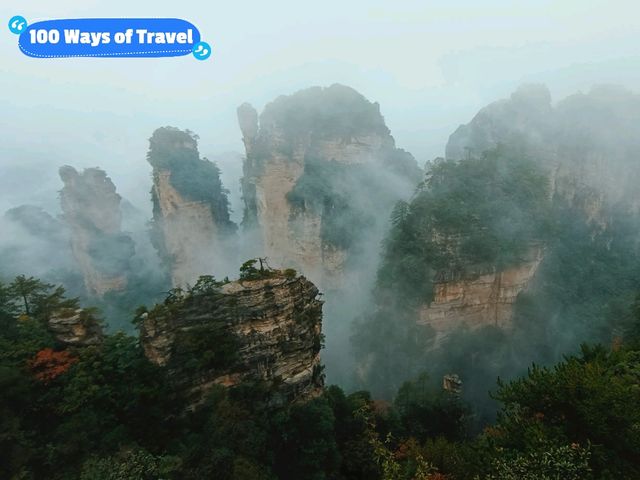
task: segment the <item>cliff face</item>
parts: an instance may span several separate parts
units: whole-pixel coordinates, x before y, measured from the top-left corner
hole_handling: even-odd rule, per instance
[[[83,275],[85,286],[89,294],[101,296],[108,292],[124,290],[127,284],[127,273],[129,269],[129,262],[134,253],[134,245],[130,237],[122,233],[121,228],[120,196],[116,192],[115,187],[105,172],[97,168],[89,168],[80,173],[70,166],[60,167],[59,173],[64,185],[60,195],[63,216],[71,231],[71,246],[73,255]]]
[[[194,405],[200,402],[213,385],[235,386],[244,383],[260,383],[267,388],[269,401],[276,404],[311,398],[319,394],[324,386],[319,354],[321,346],[322,303],[318,298],[318,289],[304,277],[285,276],[279,272],[270,272],[270,278],[232,282],[222,285],[204,285],[200,282],[187,296],[174,299],[145,314],[140,326],[141,342],[147,356],[151,361],[168,369],[178,391],[182,392]]]
[[[238,108],[238,117],[246,152],[242,184],[245,207],[244,224],[260,229],[265,253],[274,265],[293,265],[324,284],[333,286],[341,277],[354,251],[365,242],[378,240],[394,203],[410,193],[422,175],[411,155],[397,148],[376,103],[371,103],[352,89],[338,84],[327,88],[311,88],[289,96],[282,96],[266,106],[260,117],[250,105],[245,104]]]
[[[363,382],[376,383],[389,394],[401,379],[416,375],[425,366],[453,365],[471,388],[484,389],[487,379],[528,367],[533,352],[549,364],[564,352],[576,349],[580,342],[606,343],[631,327],[625,324],[636,294],[640,261],[638,230],[640,219],[640,163],[636,162],[640,138],[640,96],[613,87],[597,88],[589,93],[572,96],[554,105],[546,87],[532,86],[521,88],[510,97],[483,108],[469,123],[458,128],[449,139],[445,158],[428,163],[426,176],[409,203],[396,207],[377,276],[374,304],[353,334],[354,350]]]
[[[446,158],[456,160],[481,156],[484,152],[500,145],[516,146],[522,156],[528,156],[549,172],[550,198],[553,203],[565,203],[584,215],[593,235],[605,232],[609,221],[607,206],[620,201],[629,202],[637,209],[640,190],[638,183],[630,180],[640,174],[640,168],[634,158],[639,146],[640,97],[622,89],[611,87],[597,87],[588,94],[574,95],[552,106],[550,93],[546,87],[533,85],[519,88],[509,99],[497,101],[482,109],[469,124],[461,126],[452,134],[446,148]],[[488,324],[508,326],[512,316],[515,297],[530,284],[542,259],[541,250],[534,254],[524,258],[516,264],[487,274],[463,279],[436,282],[433,302],[420,308],[420,322],[432,326],[439,334],[464,322],[470,327]]]
[[[514,306],[517,296],[528,287],[535,274],[542,259],[542,248],[533,248],[519,264],[499,269],[494,268],[487,272],[479,271],[474,274],[468,273],[460,278],[439,278],[434,283],[434,301],[420,306],[418,324],[429,326],[436,334],[436,343],[449,333],[463,326],[473,329],[489,325],[505,328],[510,328],[514,310]]]
[[[150,140],[149,162],[153,167],[153,185],[152,189],[153,213],[152,240],[169,272],[174,286],[184,286],[188,283],[192,283],[201,275],[214,272],[222,257],[228,254],[221,245],[223,241],[235,228],[229,218],[227,197],[220,181],[218,167],[205,159],[200,159],[197,146],[197,136],[171,127],[156,129]]]
[[[81,308],[75,309],[64,309],[55,313],[48,321],[48,328],[54,335],[58,341],[66,345],[77,347],[82,347],[101,343],[103,338],[103,332],[99,321],[93,316],[91,312]]]

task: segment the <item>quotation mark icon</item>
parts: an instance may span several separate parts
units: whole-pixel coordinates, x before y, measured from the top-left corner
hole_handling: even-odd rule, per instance
[[[9,21],[9,28],[12,33],[16,34],[20,34],[27,26],[27,20],[23,17],[18,15],[13,17]]]
[[[206,42],[200,42],[195,44],[192,51],[194,57],[199,60],[206,60],[211,54],[211,49],[210,45]]]

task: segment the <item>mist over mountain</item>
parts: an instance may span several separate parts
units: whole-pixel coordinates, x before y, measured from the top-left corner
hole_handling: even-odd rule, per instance
[[[638,183],[632,180],[637,172],[637,138],[638,96],[620,87],[595,87],[590,93],[573,95],[552,105],[549,91],[542,85],[520,87],[509,99],[497,101],[482,109],[469,123],[458,128],[450,137],[445,158],[435,159],[427,168],[427,175],[410,202],[398,204],[392,216],[393,225],[386,238],[375,290],[376,304],[357,323],[353,339],[362,384],[384,395],[392,395],[406,375],[416,375],[422,370],[437,372],[436,377],[454,372],[464,381],[466,398],[479,399],[493,377],[509,378],[526,373],[532,362],[548,365],[577,350],[582,342],[611,344],[631,335],[640,269],[638,245]],[[481,415],[489,415],[495,406],[489,402]]]
[[[6,20],[19,13],[30,23],[49,18],[181,18],[193,23],[213,50],[208,61],[195,61],[192,55],[168,58],[26,58],[7,29],[1,43],[0,107],[4,118],[0,139],[0,479],[19,480],[634,480],[640,478],[640,77],[638,5],[633,2],[477,2],[373,2],[181,3],[62,0],[46,4],[25,0],[18,6],[0,6]]]

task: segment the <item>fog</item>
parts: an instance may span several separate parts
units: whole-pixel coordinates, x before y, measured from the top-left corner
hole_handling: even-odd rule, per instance
[[[149,1],[63,1],[50,4],[27,0],[15,6],[4,2],[0,9],[2,19],[19,14],[31,21],[39,19],[103,16],[176,16],[194,22],[215,51],[207,62],[196,62],[190,57],[166,59],[81,59],[35,60],[19,53],[14,36],[5,28],[0,43],[0,103],[5,121],[0,134],[2,173],[0,177],[0,211],[29,202],[53,211],[58,207],[50,197],[60,186],[55,171],[59,165],[100,166],[110,175],[122,195],[138,207],[149,212],[148,188],[139,181],[148,178],[150,168],[144,160],[149,135],[158,125],[173,125],[199,133],[203,155],[244,151],[235,119],[235,107],[248,100],[259,110],[278,95],[314,85],[347,84],[379,104],[398,144],[412,153],[420,164],[442,154],[448,135],[489,101],[507,96],[522,81],[545,81],[556,99],[598,83],[616,83],[633,87],[640,79],[640,60],[635,47],[640,27],[632,22],[640,8],[634,1],[617,2],[613,9],[609,2],[519,2],[510,6],[498,1],[414,2],[325,2],[313,6],[291,1],[232,5],[197,2],[167,5]]]
[[[244,149],[236,117],[236,107],[247,100],[259,111],[277,96],[312,86],[339,83],[351,87],[378,104],[398,147],[412,153],[420,167],[443,154],[450,135],[490,102],[508,97],[522,83],[543,82],[556,100],[591,89],[593,85],[614,83],[638,92],[640,84],[640,55],[637,51],[640,6],[632,1],[610,2],[517,2],[479,1],[429,2],[324,2],[311,5],[295,1],[218,4],[195,2],[160,6],[157,2],[92,1],[66,0],[49,4],[27,0],[18,5],[0,5],[1,19],[20,14],[30,20],[81,17],[179,17],[193,22],[215,51],[209,61],[197,62],[191,56],[161,59],[72,59],[38,60],[20,54],[14,36],[5,28],[0,39],[0,104],[4,120],[0,133],[0,213],[25,204],[38,206],[55,218],[60,215],[58,167],[67,163],[78,169],[97,166],[107,171],[126,207],[123,230],[135,239],[140,276],[161,276],[144,224],[151,218],[151,168],[146,159],[149,137],[157,127],[170,125],[198,133],[200,155],[216,162],[229,197],[232,221],[240,225],[243,209],[240,187]],[[324,353],[330,380],[349,386],[353,380],[348,347],[352,320],[362,314],[369,303],[379,261],[380,242],[389,228],[386,218],[373,229],[353,267],[355,287],[342,295],[330,294],[325,309],[328,346]],[[0,248],[28,247],[6,269],[15,274],[21,261],[26,273],[70,281],[70,292],[76,292],[78,280],[69,251],[48,251],[33,233],[4,219],[0,225]],[[237,262],[255,256],[253,238],[240,236],[240,248],[225,258],[223,275],[235,269]],[[388,187],[407,201],[414,191],[403,181],[388,177]],[[365,205],[368,191],[355,191],[352,195]]]

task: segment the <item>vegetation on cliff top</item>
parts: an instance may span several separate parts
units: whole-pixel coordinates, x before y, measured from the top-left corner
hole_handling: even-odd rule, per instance
[[[220,171],[216,164],[204,158],[201,159],[198,150],[198,136],[189,130],[183,131],[174,127],[162,127],[155,130],[149,140],[149,150],[146,158],[153,168],[154,185],[150,191],[153,205],[153,219],[150,223],[150,233],[151,241],[165,266],[169,266],[173,261],[172,256],[166,247],[162,227],[163,217],[157,190],[161,172],[169,172],[169,183],[187,200],[202,203],[209,207],[213,220],[223,234],[236,231],[236,225],[230,220],[228,192],[223,186],[220,177]]]
[[[268,128],[272,125],[276,125],[284,132],[286,140],[291,141],[301,136],[314,135],[318,138],[340,138],[348,140],[359,135],[388,135],[389,131],[379,110],[379,105],[368,101],[365,97],[352,88],[338,84],[334,84],[327,88],[315,87],[302,90],[292,95],[281,96],[267,105],[260,117],[261,126]]]
[[[379,290],[390,290],[396,297],[413,304],[429,303],[432,298],[432,285],[437,274],[444,272],[449,275],[462,275],[470,270],[500,268],[520,262],[527,254],[533,244],[541,243],[548,237],[550,208],[547,172],[539,168],[534,161],[503,149],[485,152],[482,158],[463,160],[459,162],[439,160],[432,164],[410,203],[399,202],[392,213],[392,227],[385,242],[383,260],[378,275]]]
[[[188,130],[183,131],[173,127],[163,127],[155,130],[149,140],[150,146],[147,155],[147,159],[154,169],[154,177],[162,170],[170,171],[170,183],[179,193],[189,200],[202,202],[210,206],[214,220],[220,227],[227,229],[233,229],[234,225],[229,218],[229,204],[227,196],[228,192],[222,185],[220,178],[220,171],[216,164],[204,158],[200,158],[198,150],[198,136]]]

